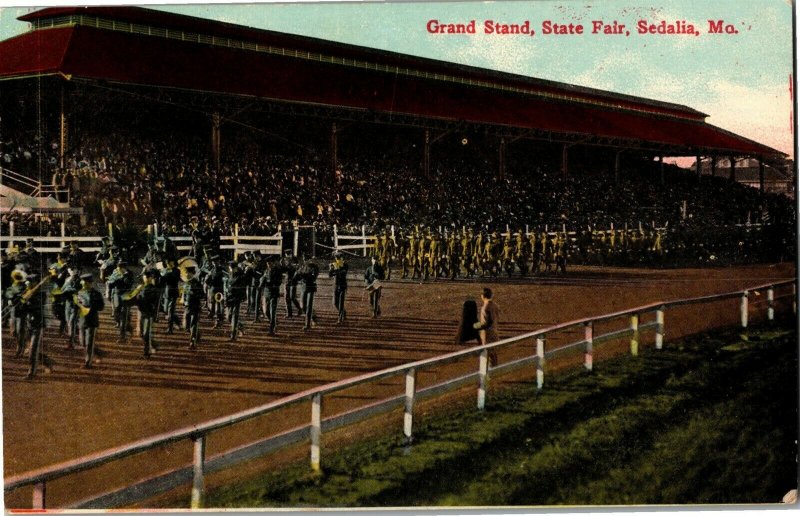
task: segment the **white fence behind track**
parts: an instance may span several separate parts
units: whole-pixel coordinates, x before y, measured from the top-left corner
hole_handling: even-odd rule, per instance
[[[82,250],[88,252],[99,252],[103,236],[70,236],[66,234],[65,225],[61,224],[61,236],[14,235],[14,225],[12,221],[9,226],[9,234],[0,236],[0,244],[10,249],[16,244],[23,247],[28,238],[33,238],[36,250],[41,253],[57,253],[72,241],[77,241]],[[221,236],[220,250],[232,250],[235,258],[240,254],[246,251],[259,251],[263,254],[282,255],[283,239],[280,232],[271,236],[250,236],[238,235],[238,224],[234,229],[234,234]],[[192,249],[190,236],[169,236],[170,240],[175,243],[178,251],[187,252]]]
[[[310,468],[319,470],[321,462],[321,435],[325,432],[399,408],[404,410],[403,435],[410,441],[413,435],[414,405],[420,399],[436,397],[470,383],[477,384],[477,410],[483,410],[489,393],[489,375],[529,367],[539,389],[544,387],[547,360],[571,349],[576,349],[583,353],[582,367],[589,371],[594,367],[593,354],[598,344],[615,339],[629,339],[630,355],[638,355],[644,331],[653,331],[652,346],[662,350],[665,334],[665,314],[669,308],[738,298],[736,312],[742,329],[749,325],[750,299],[757,294],[768,320],[774,319],[776,299],[792,297],[792,310],[796,313],[796,279],[764,284],[733,292],[649,304],[618,312],[561,323],[515,337],[377,371],[306,390],[253,408],[184,428],[154,436],[62,463],[6,478],[4,488],[6,493],[27,486],[33,486],[32,505],[34,509],[46,509],[46,483],[59,478],[177,442],[191,442],[193,449],[193,463],[122,488],[96,495],[73,504],[72,508],[95,509],[130,505],[191,482],[191,508],[202,507],[205,494],[205,475],[266,454],[287,446],[305,441],[310,444]],[[308,424],[208,457],[205,452],[207,439],[216,431],[308,401],[311,405]],[[322,418],[322,403],[326,397],[358,385],[377,382],[393,377],[404,377],[404,389],[396,395],[352,410]],[[422,388],[417,388],[416,379],[419,372],[465,359],[477,359],[474,372]],[[505,348],[524,341],[530,342],[526,356],[493,367],[489,366],[489,351]],[[547,338],[556,335],[569,337],[577,329],[581,339],[555,347],[547,347]],[[603,334],[597,334],[597,323],[622,322],[621,327]],[[642,323],[646,315],[652,322]],[[783,292],[776,297],[777,288]]]

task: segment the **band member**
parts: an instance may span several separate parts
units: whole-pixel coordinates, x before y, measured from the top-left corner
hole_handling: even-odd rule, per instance
[[[80,248],[78,241],[74,240],[69,243],[69,255],[68,262],[75,264],[77,267],[81,267],[83,263],[84,253]]]
[[[149,269],[144,272],[143,283],[125,296],[125,300],[130,302],[138,307],[140,315],[140,334],[143,340],[144,346],[144,351],[143,356],[148,359],[157,350],[157,346],[154,341],[153,328],[154,323],[158,310],[161,294],[160,289],[155,285],[158,272],[154,269]]]
[[[267,267],[262,276],[261,275],[260,285],[266,295],[267,313],[269,320],[269,335],[275,335],[277,327],[277,309],[280,296],[280,286],[282,282],[283,269],[278,262],[271,258],[267,262]]]
[[[26,238],[26,247],[19,252],[18,261],[24,265],[24,270],[27,272],[31,272],[37,274],[41,273],[43,267],[41,255],[35,248],[34,238]]]
[[[298,267],[298,262],[297,257],[291,255],[291,251],[287,251],[282,261],[282,267],[286,274],[285,299],[287,314],[287,318],[293,317],[293,309],[296,309],[298,316],[302,315],[303,311],[301,306],[297,299],[296,295],[299,278],[296,274]]]
[[[13,283],[6,290],[4,294],[8,306],[13,307],[13,311],[11,316],[13,321],[13,333],[17,341],[17,347],[15,357],[21,357],[25,347],[27,316],[26,308],[22,300],[22,296],[27,288],[25,284],[27,275],[24,271],[18,269],[11,272],[11,276]]]
[[[115,268],[118,261],[119,261],[118,252],[118,247],[111,245],[103,254],[103,251],[99,252],[97,262],[99,262],[99,276],[101,281],[107,281],[108,277]],[[110,289],[108,283],[106,283],[106,298],[110,300]]]
[[[247,285],[246,289],[247,311],[247,315],[255,313],[255,322],[258,322],[260,309],[261,299],[259,295],[259,286],[261,274],[260,270],[261,260],[251,251],[245,252],[244,273]]]
[[[380,302],[382,288],[380,285],[380,281],[384,279],[384,271],[380,264],[373,258],[371,264],[365,271],[365,284],[370,293],[370,305],[373,318],[376,318],[381,315]]]
[[[303,329],[308,331],[316,322],[316,317],[313,309],[314,299],[317,289],[317,280],[319,273],[319,267],[312,261],[307,261],[297,270],[296,275],[299,281],[302,281],[304,285],[303,292],[303,310],[305,314],[305,323]]]
[[[81,342],[86,351],[84,368],[91,368],[95,362],[100,361],[94,358],[95,351],[95,337],[96,331],[99,326],[99,312],[104,309],[104,303],[102,294],[93,288],[93,278],[91,274],[85,274],[80,276],[81,282],[81,289],[74,297],[74,301],[80,316],[79,327],[81,338]]]
[[[59,322],[58,336],[63,336],[66,330],[65,300],[62,289],[64,283],[69,275],[67,267],[67,259],[68,255],[59,253],[56,262],[50,266],[49,271],[52,281],[52,290],[51,288],[52,303],[51,307],[54,316]]]
[[[180,273],[176,266],[176,263],[171,257],[166,260],[166,267],[161,270],[161,278],[160,285],[163,289],[162,300],[162,305],[167,318],[167,334],[172,334],[176,317],[175,312],[177,301],[179,295]]]
[[[202,284],[196,275],[194,267],[185,267],[186,281],[183,286],[183,296],[182,300],[185,308],[185,317],[187,328],[190,332],[191,337],[189,349],[193,350],[197,348],[200,340],[199,325],[199,320],[201,305],[205,295]]]
[[[111,293],[112,306],[113,312],[112,311],[113,318],[119,330],[119,340],[124,342],[127,333],[131,331],[130,324],[130,305],[124,302],[124,295],[128,293],[134,286],[135,281],[133,273],[126,269],[127,262],[121,260],[116,263],[116,268],[109,278],[108,283]]]
[[[43,307],[43,291],[33,292],[24,304],[30,341],[29,369],[25,379],[31,379],[35,376],[40,355],[45,372],[49,372],[52,366],[52,362],[48,356],[43,353],[42,344],[42,333],[46,325],[45,317]],[[29,275],[26,282],[28,288],[35,284],[37,279],[37,275]]]
[[[68,333],[68,339],[67,349],[74,349],[74,343],[77,341],[80,346],[82,342],[78,329],[79,316],[78,308],[74,301],[74,297],[81,289],[80,269],[75,264],[71,263],[67,267],[68,271],[68,275],[61,288],[61,296],[64,301],[64,316]]]
[[[228,273],[225,278],[224,289],[225,303],[228,309],[228,318],[231,324],[230,342],[236,341],[237,336],[243,335],[242,325],[240,323],[240,305],[244,299],[247,285],[247,281],[243,272],[236,261],[230,261]]]
[[[222,265],[221,258],[217,255],[213,255],[210,260],[209,267],[205,276],[205,284],[207,288],[209,316],[214,318],[214,328],[218,328],[223,319],[223,297],[225,273]]]
[[[337,324],[341,324],[345,319],[346,315],[345,306],[345,300],[347,288],[347,280],[348,266],[345,262],[342,253],[336,252],[334,255],[334,262],[330,264],[329,271],[329,277],[334,277],[335,281],[333,303],[338,313],[338,317]],[[379,254],[371,256],[373,261],[377,261]]]

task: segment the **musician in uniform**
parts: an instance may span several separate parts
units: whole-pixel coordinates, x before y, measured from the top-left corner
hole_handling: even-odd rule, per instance
[[[343,323],[346,317],[345,302],[347,287],[347,281],[348,265],[345,261],[342,252],[336,252],[334,255],[334,262],[330,264],[329,271],[329,277],[335,278],[334,283],[334,290],[333,303],[338,313],[337,325]],[[373,261],[378,261],[379,254],[371,256]]]
[[[27,326],[30,338],[30,346],[29,369],[25,379],[31,379],[35,376],[40,355],[45,372],[50,372],[52,366],[52,362],[48,356],[43,354],[42,345],[42,333],[46,325],[45,317],[43,307],[43,292],[37,291],[31,292],[29,289],[29,298],[23,303],[25,315],[27,319]],[[28,289],[32,288],[38,278],[34,273],[26,278],[26,284]]]
[[[20,357],[24,351],[25,345],[27,317],[26,307],[22,301],[22,296],[26,290],[25,282],[27,275],[24,271],[17,269],[11,272],[11,277],[13,282],[6,290],[4,294],[7,306],[12,307],[13,333],[17,341],[17,347],[15,357]]]
[[[304,263],[296,272],[296,276],[298,280],[303,282],[303,310],[305,314],[305,323],[303,329],[308,330],[316,323],[316,317],[313,308],[315,295],[317,290],[317,280],[319,273],[319,268],[314,262],[309,260]]]
[[[277,309],[280,296],[280,286],[282,283],[283,269],[280,263],[276,261],[272,256],[267,260],[266,269],[260,279],[260,289],[264,291],[266,295],[267,313],[269,320],[269,335],[275,335],[277,328]]]
[[[107,281],[110,271],[114,270],[119,259],[118,256],[118,246],[111,245],[105,252],[101,250],[98,254],[97,262],[99,263],[99,276],[101,281],[106,281],[106,298],[110,300],[110,289]]]
[[[78,323],[79,319],[78,308],[74,301],[74,296],[79,292],[81,288],[80,269],[73,263],[69,263],[67,267],[68,275],[62,285],[61,290],[61,297],[64,301],[64,317],[66,321],[66,327],[68,335],[68,340],[67,349],[73,349],[76,341],[81,345],[81,338],[78,331]]]
[[[221,259],[217,254],[211,257],[205,280],[205,284],[207,287],[209,316],[214,318],[214,328],[218,328],[223,319],[223,314],[224,306],[222,302],[224,287],[224,282],[225,272],[222,266]]]
[[[370,265],[367,268],[364,275],[366,287],[370,294],[370,305],[373,318],[376,318],[381,315],[380,302],[382,288],[380,285],[380,281],[384,279],[384,271],[380,264],[373,258]]]
[[[25,264],[25,268],[26,272],[30,272],[38,274],[42,271],[41,255],[35,248],[34,238],[26,238],[26,246],[21,252],[20,250],[18,261]]]
[[[187,328],[190,332],[191,337],[189,349],[193,350],[196,349],[200,339],[199,326],[199,320],[201,305],[205,295],[202,284],[199,279],[195,274],[195,267],[185,267],[185,276],[186,280],[183,285],[183,301],[185,312],[185,317]]]
[[[247,281],[243,272],[236,261],[230,261],[228,273],[225,277],[224,286],[224,297],[228,312],[228,318],[231,324],[230,342],[235,341],[238,336],[243,334],[242,326],[240,322],[240,306],[245,297]]]
[[[298,262],[297,257],[291,255],[291,251],[287,250],[282,261],[282,267],[286,275],[285,295],[285,299],[287,314],[287,318],[293,317],[293,312],[296,307],[298,317],[303,314],[302,308],[296,297],[297,287],[299,279],[296,273],[298,269]]]
[[[154,340],[154,324],[162,294],[156,284],[156,279],[159,272],[154,269],[149,269],[145,271],[143,278],[143,283],[125,296],[125,300],[138,307],[140,315],[140,334],[143,340],[144,346],[143,356],[148,359],[157,350],[157,346]]]
[[[83,262],[84,252],[80,249],[78,241],[74,240],[69,243],[69,255],[68,262],[74,263],[77,267],[81,267]]]
[[[67,255],[59,253],[55,262],[50,266],[49,271],[52,281],[52,290],[51,288],[52,304],[51,306],[53,314],[59,322],[58,336],[64,335],[66,328],[65,301],[62,290],[63,285],[68,276],[67,261]]]
[[[176,318],[175,314],[176,306],[179,294],[180,277],[180,273],[173,258],[167,258],[166,263],[166,267],[160,271],[161,278],[160,285],[163,289],[162,300],[162,305],[167,318],[167,334],[172,334]]]
[[[126,269],[127,262],[120,260],[116,263],[116,268],[109,277],[107,282],[111,292],[112,308],[112,315],[117,327],[119,328],[119,341],[125,341],[127,332],[130,330],[130,306],[124,302],[124,297],[134,286],[135,281],[133,273]]]
[[[91,368],[95,362],[100,360],[94,358],[95,352],[95,337],[96,331],[99,326],[99,312],[104,309],[104,303],[102,294],[93,288],[93,278],[91,273],[80,276],[81,282],[81,290],[74,296],[75,304],[80,315],[79,326],[81,338],[81,342],[86,351],[84,368]]]

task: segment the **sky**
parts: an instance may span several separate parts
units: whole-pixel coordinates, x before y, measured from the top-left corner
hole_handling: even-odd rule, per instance
[[[707,121],[794,156],[789,82],[792,71],[792,7],[787,0],[541,0],[537,1],[364,3],[354,2],[173,5],[151,5],[147,7],[254,27],[322,38],[613,91],[687,105],[709,115]],[[700,35],[641,35],[635,30],[640,19],[653,24],[682,22],[696,26]],[[27,24],[15,19],[34,7],[11,7],[0,10],[0,40],[28,30]],[[529,19],[535,36],[486,34],[481,30],[485,19],[517,24]],[[433,35],[425,28],[430,19],[446,23],[465,23],[476,19],[478,34]],[[566,24],[584,24],[584,34],[544,35],[541,29],[544,20]],[[630,35],[590,35],[593,20],[624,23]],[[708,20],[722,20],[736,28],[737,34],[708,34]]]

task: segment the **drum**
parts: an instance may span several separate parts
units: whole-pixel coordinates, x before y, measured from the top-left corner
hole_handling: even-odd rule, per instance
[[[378,290],[382,288],[382,284],[379,280],[375,280],[375,281],[366,287],[366,290],[371,293]]]

